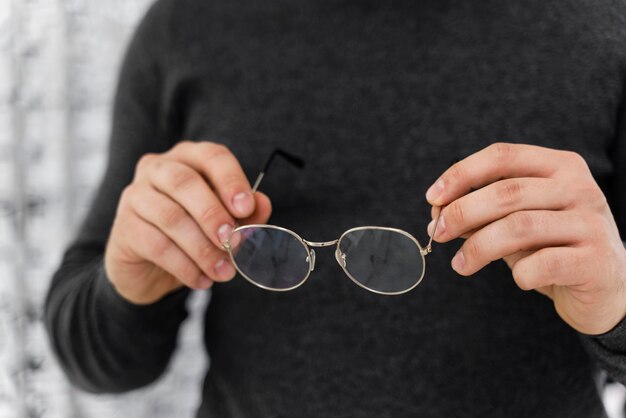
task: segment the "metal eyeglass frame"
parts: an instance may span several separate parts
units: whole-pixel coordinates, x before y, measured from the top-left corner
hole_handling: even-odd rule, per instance
[[[296,289],[305,283],[315,267],[315,252],[313,248],[327,247],[336,245],[335,258],[347,276],[357,285],[371,292],[383,295],[399,295],[410,291],[419,285],[424,277],[425,269],[425,258],[432,250],[432,243],[439,221],[440,211],[434,226],[432,234],[426,247],[422,247],[414,236],[403,230],[395,228],[378,226],[363,226],[352,228],[346,231],[336,240],[317,242],[305,240],[293,231],[279,226],[267,224],[252,224],[240,226],[236,223],[229,238],[223,244],[223,249],[227,251],[234,267],[248,281],[256,286],[266,290],[282,292]],[[407,289],[395,292],[386,292],[367,287],[349,273],[346,266],[346,254],[341,252],[339,244],[344,237],[350,233],[359,230],[384,230],[401,234],[410,239],[417,247],[422,258],[422,271],[417,281]],[[301,243],[307,252],[308,256],[306,260],[310,264],[306,275],[294,286],[287,288],[273,288],[260,284],[251,278],[239,268],[232,252],[231,239],[235,233],[252,228],[260,228],[280,230],[291,235]],[[275,156],[281,156],[292,164],[300,169],[304,167],[304,161],[296,156],[280,149],[275,149],[268,159],[257,177],[252,189],[252,193],[256,192],[267,172]]]

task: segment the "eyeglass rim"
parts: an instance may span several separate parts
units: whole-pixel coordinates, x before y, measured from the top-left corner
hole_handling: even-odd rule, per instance
[[[411,234],[403,230],[398,228],[378,226],[361,226],[352,228],[344,232],[337,241],[336,246],[335,257],[337,262],[347,276],[357,285],[371,292],[382,295],[391,296],[400,295],[409,292],[419,285],[424,278],[426,262],[424,254],[425,251],[417,239]],[[398,233],[407,237],[416,245],[419,255],[422,260],[422,270],[420,275],[416,282],[410,287],[404,290],[393,292],[386,292],[370,288],[361,283],[348,272],[347,268],[342,265],[337,258],[337,253],[342,239],[349,233],[360,230],[367,230],[365,229],[383,230]]]
[[[307,280],[313,270],[313,262],[314,252],[306,243],[303,238],[293,231],[283,227],[269,224],[248,224],[239,226],[233,229],[227,242],[230,243],[231,238],[235,233],[245,229],[258,228],[280,230],[289,234],[296,238],[305,249],[308,256],[309,266],[307,273],[304,278],[299,281],[296,285],[286,288],[276,288],[263,285],[255,281],[243,272],[236,263],[230,244],[225,246],[233,265],[236,269],[247,281],[260,288],[271,291],[280,292],[285,292],[293,290],[303,285]]]
[[[335,258],[337,262],[349,279],[362,288],[366,290],[377,294],[389,296],[400,295],[409,292],[419,285],[425,276],[425,268],[426,264],[425,255],[429,252],[422,247],[418,240],[411,234],[399,228],[380,226],[360,226],[351,228],[343,232],[338,239],[326,242],[329,244],[321,246],[335,246]],[[393,292],[387,292],[378,290],[368,287],[361,283],[354,277],[349,272],[338,259],[338,252],[341,241],[347,234],[360,230],[383,230],[398,233],[407,237],[416,245],[419,255],[422,260],[422,270],[420,276],[412,286],[404,290]],[[313,270],[314,262],[315,252],[300,235],[289,229],[275,225],[269,224],[250,224],[239,226],[233,229],[229,238],[226,242],[229,243],[231,238],[235,233],[245,229],[257,228],[266,229],[276,229],[288,233],[298,240],[308,254],[309,267],[306,276],[293,286],[288,288],[275,288],[263,285],[255,281],[243,272],[241,270],[237,264],[232,253],[230,245],[225,246],[233,265],[240,274],[249,282],[260,288],[271,291],[284,292],[296,289],[305,283]]]

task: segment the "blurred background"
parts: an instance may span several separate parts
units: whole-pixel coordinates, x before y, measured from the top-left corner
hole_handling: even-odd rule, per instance
[[[197,316],[206,302],[206,295],[197,295],[191,302],[192,317],[181,334],[181,347],[167,375],[157,384],[144,390],[120,396],[96,396],[78,392],[68,384],[51,353],[41,320],[42,308],[50,277],[60,261],[63,249],[72,238],[86,211],[104,169],[110,125],[111,101],[121,60],[128,38],[152,0],[0,0],[0,417],[192,417],[199,401],[199,392],[206,361],[201,345],[201,329]]]
[[[180,347],[165,377],[152,387],[124,395],[90,395],[74,390],[64,377],[51,353],[41,320],[43,303],[51,275],[58,265],[63,249],[72,237],[88,207],[103,171],[110,128],[111,101],[122,56],[129,37],[152,0],[0,0],[0,418],[43,417],[109,418],[114,417],[192,417],[198,404],[201,381],[208,363],[202,349],[202,330],[199,320],[209,295],[198,293],[190,300],[191,315],[180,335]],[[622,386],[612,384],[604,394],[610,417],[622,417],[624,393]]]

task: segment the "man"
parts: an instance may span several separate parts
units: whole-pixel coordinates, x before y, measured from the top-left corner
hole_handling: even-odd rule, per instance
[[[205,340],[211,359],[198,416],[604,416],[593,378],[597,365],[625,382],[626,253],[622,242],[626,221],[626,148],[622,109],[626,34],[622,29],[626,6],[605,2],[448,2],[205,2],[198,0],[157,1],[138,30],[127,55],[118,91],[108,170],[92,210],[53,281],[47,303],[47,322],[57,354],[73,382],[87,390],[117,392],[143,386],[160,376],[173,350],[189,289],[213,289],[206,317]],[[224,247],[235,224],[264,224],[270,221],[315,242],[330,241],[354,226],[379,225],[408,230],[422,241],[427,221],[436,241],[421,285],[399,296],[382,296],[355,285],[345,277],[330,251],[319,250],[310,280],[291,292],[269,292],[238,278]],[[276,161],[258,193],[248,183],[273,148],[284,148],[307,159],[302,173]]]

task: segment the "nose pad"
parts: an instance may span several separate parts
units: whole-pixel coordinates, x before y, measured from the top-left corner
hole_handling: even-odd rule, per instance
[[[310,267],[310,271],[314,271],[316,258],[315,253],[316,252],[312,249],[311,248],[309,255],[306,260],[308,262],[309,262]]]
[[[340,249],[338,247],[335,252],[335,256],[338,263],[344,268],[346,267],[346,254],[342,253]]]

